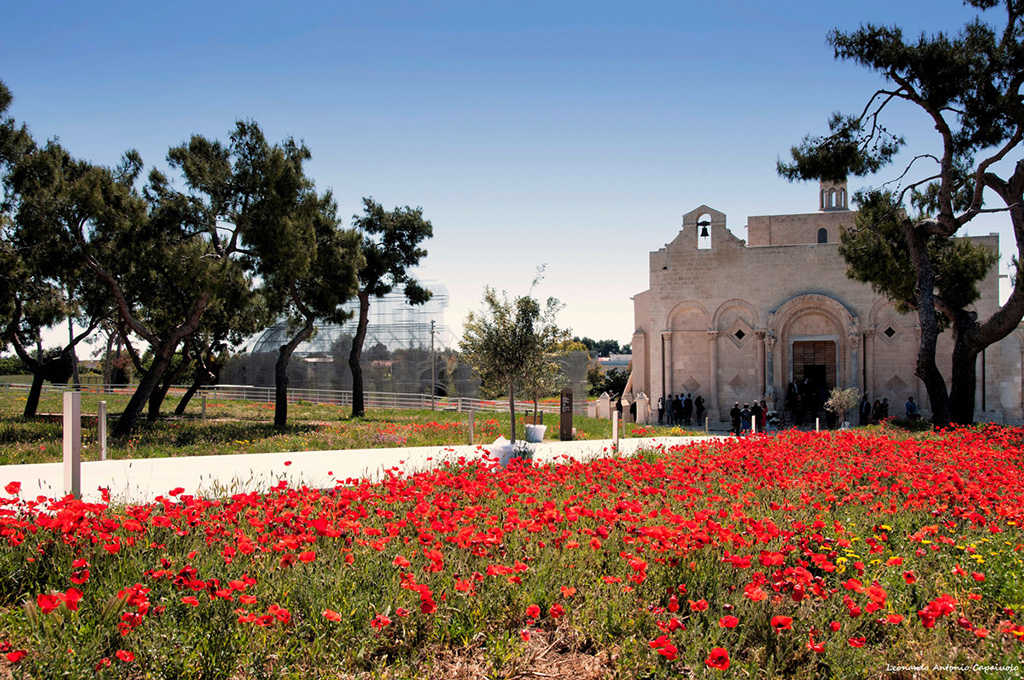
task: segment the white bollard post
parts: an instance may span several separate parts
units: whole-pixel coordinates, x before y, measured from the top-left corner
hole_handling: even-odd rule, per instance
[[[73,495],[77,498],[81,498],[81,392],[65,392],[63,399],[63,452],[64,474],[64,493]]]
[[[473,446],[474,440],[474,413],[471,409],[468,414],[468,433],[469,445]]]
[[[107,457],[107,407],[106,401],[100,401],[98,413],[98,435],[100,451],[99,458],[103,462]]]
[[[705,432],[706,436],[709,435],[709,417],[705,417]]]
[[[202,397],[202,412],[201,419],[204,420],[206,419],[207,405],[207,399],[205,393]]]
[[[751,421],[751,433],[754,435],[758,434],[757,433],[757,418],[752,416]]]
[[[619,447],[619,414],[617,410],[612,412],[612,427],[613,449],[615,453],[618,453]]]
[[[815,431],[818,432],[820,431],[820,418],[816,416],[815,423]]]

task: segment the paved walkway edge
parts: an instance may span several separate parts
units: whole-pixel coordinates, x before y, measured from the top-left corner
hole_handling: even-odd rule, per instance
[[[180,486],[186,494],[219,496],[267,489],[283,479],[313,487],[332,488],[339,479],[379,479],[388,468],[398,468],[408,473],[428,469],[445,461],[456,461],[460,458],[473,459],[489,453],[490,444],[476,446],[422,447],[310,451],[96,461],[83,462],[81,473],[81,486],[84,501],[101,500],[100,488],[108,488],[113,502],[145,503]],[[0,488],[12,481],[22,482],[21,498],[58,497],[63,496],[63,463],[0,466]],[[581,460],[612,454],[612,440],[545,442],[531,445],[535,462],[541,463],[566,458]],[[620,439],[620,455],[630,455],[642,448],[666,447],[720,439],[716,437],[661,437]]]

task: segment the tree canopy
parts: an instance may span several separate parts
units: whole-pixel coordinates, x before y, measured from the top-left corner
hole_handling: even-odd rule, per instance
[[[950,251],[938,241],[949,239],[978,216],[991,211],[1006,214],[1013,228],[1019,261],[1024,247],[1024,107],[1024,48],[1021,43],[1024,7],[1018,0],[967,0],[974,8],[994,14],[995,7],[1002,8],[1002,21],[992,25],[977,17],[953,35],[942,32],[907,40],[900,28],[867,23],[850,33],[833,30],[828,37],[838,59],[852,61],[879,73],[888,84],[871,94],[859,114],[832,114],[827,135],[809,136],[791,150],[791,161],[778,163],[779,173],[791,180],[838,180],[877,173],[894,164],[905,146],[905,137],[887,127],[888,116],[896,103],[906,103],[924,112],[935,135],[932,150],[914,155],[884,185],[861,194],[868,218],[881,221],[862,225],[858,231],[903,232],[905,251],[881,249],[886,258],[906,257],[900,269],[912,266],[912,286],[873,266],[855,267],[862,279],[878,283],[897,304],[915,308],[922,333],[915,372],[927,388],[935,425],[974,420],[975,358],[986,347],[1009,334],[1024,316],[1024,280],[1017,275],[1009,299],[990,317],[981,321],[968,306],[980,261],[978,254],[968,257],[962,245]],[[937,339],[943,325],[952,325],[954,338],[951,391],[947,387],[934,359]],[[917,209],[915,214],[897,210],[909,203]],[[896,243],[883,236],[873,244]],[[942,258],[951,253],[957,256],[943,265]]]
[[[361,250],[364,260],[358,274],[359,286],[358,292],[359,310],[357,325],[349,358],[349,365],[353,380],[353,398],[352,417],[362,417],[365,411],[361,357],[369,320],[370,298],[381,298],[400,286],[408,302],[413,305],[426,303],[432,294],[412,276],[411,271],[428,252],[419,245],[433,236],[432,224],[423,218],[422,208],[401,207],[388,211],[371,197],[363,199],[364,213],[353,217],[353,226],[358,229],[362,237]]]
[[[227,144],[196,135],[167,152],[171,173],[151,170],[143,185],[143,161],[136,151],[127,151],[116,168],[103,167],[78,159],[54,140],[38,147],[25,128],[7,115],[11,92],[0,82],[0,167],[4,189],[0,223],[0,329],[3,345],[11,344],[36,375],[64,383],[68,359],[74,359],[74,345],[101,323],[120,338],[143,376],[112,434],[129,434],[148,400],[151,418],[156,416],[169,383],[196,364],[196,384],[213,378],[217,355],[231,342],[282,315],[294,323],[297,335],[281,352],[285,365],[291,349],[312,332],[313,320],[340,322],[347,318],[340,306],[356,292],[356,273],[363,265],[358,232],[341,228],[331,192],[318,193],[303,169],[311,154],[304,145],[289,138],[271,145],[255,121],[237,121]],[[32,358],[28,348],[41,329],[66,319],[78,324],[80,332],[58,356]],[[386,260],[376,286],[405,281],[412,300],[424,297],[413,280],[392,275],[398,265]],[[131,343],[139,337],[148,346],[146,363]],[[407,245],[400,232],[395,240],[399,249]]]

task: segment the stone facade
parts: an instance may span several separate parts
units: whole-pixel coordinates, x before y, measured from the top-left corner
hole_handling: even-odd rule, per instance
[[[781,409],[788,383],[808,377],[827,386],[858,387],[872,400],[888,398],[891,415],[902,416],[907,396],[913,396],[924,414],[928,414],[928,394],[914,372],[919,336],[916,316],[898,314],[888,300],[872,291],[869,285],[846,278],[846,264],[838,252],[839,229],[854,224],[856,213],[848,209],[846,183],[822,184],[817,213],[749,217],[747,243],[727,229],[725,214],[703,205],[683,216],[682,229],[671,243],[650,254],[650,288],[634,296],[635,325],[631,392],[646,394],[654,404],[661,395],[684,393],[704,395],[712,422],[727,422],[732,404],[764,399]],[[978,419],[1016,421],[1022,418],[1022,366],[1024,362],[1024,331],[1019,329],[979,357],[977,411]],[[974,305],[982,319],[998,308],[998,272],[995,266],[981,284],[982,296]],[[937,360],[948,380],[952,343],[948,331],[940,337]],[[998,235],[972,238],[977,243],[998,251]]]

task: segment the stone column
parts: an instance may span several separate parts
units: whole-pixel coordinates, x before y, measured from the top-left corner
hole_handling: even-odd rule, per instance
[[[774,372],[774,351],[776,340],[774,333],[768,331],[765,336],[766,354],[766,390],[765,388],[767,402],[770,409],[775,409],[775,396],[776,394]]]
[[[849,366],[850,378],[847,384],[860,389],[860,384],[861,378],[859,360],[859,336],[855,328],[851,327],[848,337],[849,357]]]
[[[863,392],[869,396],[869,400],[873,401],[874,377],[874,364],[875,328],[869,328],[864,331],[864,358],[866,370],[866,383],[863,387]]]
[[[713,414],[716,420],[721,420],[721,415],[719,409],[718,359],[717,344],[717,340],[720,332],[716,330],[708,330],[707,335],[709,342],[710,368],[710,398],[708,406],[709,414]]]
[[[765,338],[766,332],[763,330],[755,330],[755,351],[756,355],[755,376],[755,382],[756,390],[755,399],[759,401],[764,398],[765,394]]]
[[[663,383],[665,386],[664,390],[665,394],[674,394],[676,393],[673,387],[673,362],[672,331],[664,331],[661,333],[664,356],[662,360],[663,370],[667,372],[667,375],[663,376]]]

